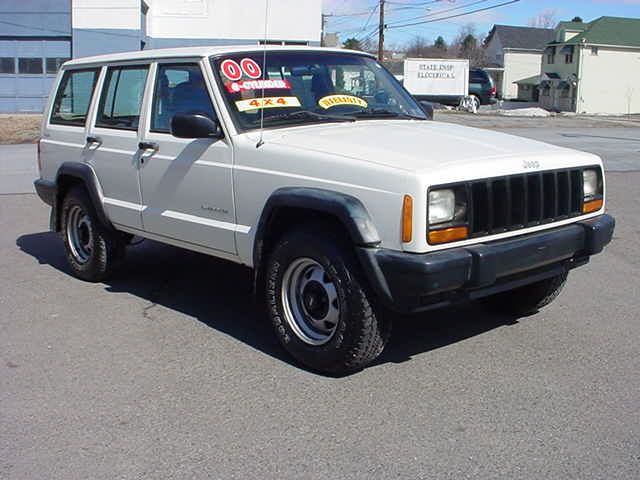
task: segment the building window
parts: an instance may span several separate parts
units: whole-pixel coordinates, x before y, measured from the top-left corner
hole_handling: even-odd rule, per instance
[[[0,74],[15,74],[15,61],[13,57],[0,57]]]
[[[596,56],[598,55],[599,51],[598,47],[591,47],[591,55]]]
[[[137,130],[138,126],[142,101],[148,70],[148,65],[143,66],[109,67],[106,76],[96,122],[96,126],[107,128],[112,128],[130,130]]]
[[[59,69],[64,62],[68,60],[68,58],[58,57],[52,58],[45,58],[46,70],[46,74],[56,74]]]
[[[63,76],[54,101],[50,122],[54,124],[60,124],[80,126],[84,126],[86,120],[89,107],[97,79],[97,75],[98,69],[88,69],[84,70],[67,70]]]
[[[573,63],[574,53],[574,46],[572,45],[567,45],[562,49],[562,53],[566,54],[565,55],[565,64],[569,64]]]
[[[18,58],[18,73],[23,74],[43,74],[43,58]]]
[[[547,51],[546,49],[547,55],[547,63],[550,64],[554,64],[555,60],[556,47],[554,46],[550,47],[548,47]]]

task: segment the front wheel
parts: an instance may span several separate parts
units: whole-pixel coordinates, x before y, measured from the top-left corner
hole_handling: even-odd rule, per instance
[[[484,304],[491,309],[503,313],[521,315],[534,313],[549,304],[556,299],[562,290],[566,282],[568,273],[563,274],[512,290],[504,292],[488,297],[483,300]]]
[[[293,230],[285,234],[275,247],[269,258],[266,273],[266,292],[268,309],[277,337],[285,349],[297,360],[311,369],[333,374],[344,374],[361,369],[378,357],[384,348],[390,334],[390,322],[378,315],[368,292],[359,266],[348,246],[338,233],[329,228],[309,226]]]

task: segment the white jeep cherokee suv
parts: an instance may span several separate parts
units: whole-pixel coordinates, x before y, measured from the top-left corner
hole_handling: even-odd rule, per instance
[[[411,313],[480,298],[489,306],[517,313],[538,309],[556,298],[571,268],[584,264],[612,239],[614,218],[604,213],[604,176],[600,157],[507,135],[431,121],[425,111],[375,58],[360,52],[302,47],[200,47],[116,54],[68,61],[59,72],[43,122],[39,151],[40,178],[34,182],[39,196],[52,207],[51,228],[62,233],[70,268],[81,280],[102,281],[115,269],[134,234],[250,266],[281,344],[302,364],[322,372],[343,373],[364,367],[381,353],[390,334],[388,310]]]

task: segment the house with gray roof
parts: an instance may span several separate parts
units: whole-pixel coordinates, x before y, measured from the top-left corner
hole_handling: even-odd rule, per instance
[[[553,29],[502,25],[494,25],[484,42],[485,54],[487,64],[485,68],[492,76],[496,84],[498,96],[504,99],[513,99],[518,97],[518,88],[516,81],[540,75],[542,55],[547,43],[553,40],[555,33]]]
[[[624,114],[640,113],[640,19],[604,16],[587,23],[561,22],[557,26],[553,40],[546,45],[539,82],[540,100],[541,106],[554,110],[593,114],[597,113]]]

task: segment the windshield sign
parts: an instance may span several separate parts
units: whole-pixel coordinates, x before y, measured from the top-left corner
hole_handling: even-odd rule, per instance
[[[226,102],[237,126],[243,130],[258,129],[263,115],[265,127],[284,126],[294,124],[351,121],[366,119],[392,118],[427,120],[425,115],[417,103],[375,59],[363,55],[321,52],[279,52],[267,51],[266,63],[263,67],[263,52],[252,52],[212,59],[212,64],[222,88]]]

